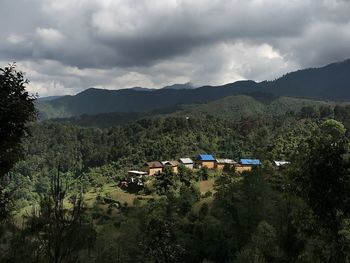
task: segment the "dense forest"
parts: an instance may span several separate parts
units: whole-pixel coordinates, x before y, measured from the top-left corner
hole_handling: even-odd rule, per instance
[[[3,179],[12,204],[12,219],[7,221],[1,232],[1,260],[5,262],[346,262],[349,258],[349,166],[348,129],[350,122],[350,108],[341,106],[316,108],[309,106],[298,111],[276,116],[266,114],[234,120],[224,119],[213,116],[183,118],[179,117],[147,118],[108,128],[87,128],[71,123],[64,123],[52,121],[30,123],[30,135],[23,142],[24,157]],[[237,159],[242,157],[263,159],[263,167],[239,175],[231,170],[215,172],[204,169],[193,171],[182,169],[177,175],[169,171],[146,181],[144,187],[129,194],[135,197],[131,203],[120,200],[112,194],[129,169],[139,168],[145,161],[175,159],[186,156],[193,156],[204,152],[211,153],[218,157]],[[272,160],[289,160],[293,163],[285,169],[276,169],[272,164]],[[213,180],[213,187],[201,192],[199,184]]]

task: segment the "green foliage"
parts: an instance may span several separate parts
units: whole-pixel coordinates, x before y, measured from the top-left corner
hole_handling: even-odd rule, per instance
[[[17,164],[5,178],[7,182],[6,191],[15,192],[14,199],[17,209],[40,200],[44,213],[36,213],[32,220],[27,222],[32,228],[25,224],[26,232],[14,230],[9,239],[13,245],[23,248],[18,253],[18,261],[36,256],[40,234],[68,239],[67,244],[75,244],[77,248],[72,256],[84,262],[296,262],[349,262],[349,183],[348,179],[349,163],[348,133],[343,125],[338,122],[339,118],[348,119],[346,107],[341,107],[334,111],[335,120],[324,120],[325,116],[333,115],[332,110],[315,108],[316,114],[306,116],[297,112],[273,117],[266,115],[245,118],[234,122],[207,116],[203,119],[173,117],[156,119],[151,118],[105,129],[84,128],[69,124],[50,122],[33,124],[31,128],[34,136],[27,139],[23,145],[27,159]],[[113,190],[129,169],[138,169],[145,161],[158,160],[168,160],[194,156],[201,152],[209,152],[216,156],[236,159],[242,156],[256,157],[264,160],[262,168],[239,174],[226,167],[223,172],[215,172],[206,168],[191,170],[181,165],[176,175],[169,167],[161,174],[145,179],[144,188],[134,200],[127,202],[114,195],[105,193],[107,183]],[[67,191],[67,196],[77,196],[87,190],[90,196],[97,196],[88,208],[81,205],[82,225],[72,223],[75,201],[58,214],[66,216],[65,228],[55,228],[55,222],[62,222],[46,211],[51,210],[53,203],[39,197],[50,195],[52,186],[50,179],[57,166],[68,176],[67,183],[71,186]],[[215,188],[200,192],[197,185],[205,183],[208,178],[215,181]],[[282,168],[274,168],[272,160],[290,160],[292,164]],[[87,247],[86,239],[90,238],[90,244],[94,243],[94,231],[96,231],[96,248]],[[68,229],[72,230],[76,239],[66,234]],[[87,226],[88,237],[80,233]],[[57,232],[50,235],[49,226]],[[261,101],[269,104],[271,108],[274,101]],[[53,247],[58,243],[50,241]],[[47,251],[45,259],[49,258]]]
[[[35,110],[34,105],[35,97],[30,95],[26,90],[26,85],[28,84],[28,80],[24,78],[23,73],[15,70],[15,65],[11,65],[4,68],[0,68],[0,146],[1,150],[0,155],[0,177],[7,173],[20,158],[23,157],[23,149],[21,143],[22,139],[28,132],[27,123],[35,119]]]
[[[278,238],[277,233],[273,226],[264,221],[260,222],[255,231],[252,235],[251,242],[247,245],[237,254],[237,259],[233,262],[238,263],[250,262],[252,263],[277,262],[281,262],[282,256],[281,251],[279,247],[279,242]]]
[[[298,166],[295,170],[295,177],[296,184],[300,192],[300,195],[304,197],[320,219],[328,224],[335,224],[337,220],[337,215],[338,211],[343,211],[350,212],[349,200],[350,178],[348,173],[349,165],[349,161],[346,155],[348,151],[348,140],[345,136],[345,129],[342,124],[334,120],[327,120],[321,124],[319,129],[315,131],[313,135],[300,153],[299,157]]]
[[[38,210],[34,209],[31,215],[27,216],[23,227],[15,234],[11,240],[9,253],[6,256],[8,261],[17,262],[78,262],[81,250],[90,249],[94,246],[95,238],[95,231],[86,217],[84,209],[83,201],[81,196],[67,196],[68,186],[68,182],[63,179],[59,171],[57,175],[53,175],[48,193],[42,195]],[[68,198],[71,207],[67,208],[64,203]],[[17,253],[19,248],[23,251]]]

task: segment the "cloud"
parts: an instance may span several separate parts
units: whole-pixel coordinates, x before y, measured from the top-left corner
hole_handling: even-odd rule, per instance
[[[135,86],[160,87],[167,84],[190,81],[198,85],[210,84],[215,85],[242,79],[250,79],[261,80],[274,78],[288,71],[304,67],[318,66],[350,57],[350,16],[350,2],[346,0],[293,0],[289,1],[267,0],[204,0],[200,1],[190,0],[85,0],[63,0],[59,1],[41,0],[20,0],[16,1],[3,1],[0,11],[0,21],[5,25],[0,34],[0,60],[5,63],[17,61],[32,81],[31,90],[47,95],[64,93],[73,94],[91,86],[117,89]]]

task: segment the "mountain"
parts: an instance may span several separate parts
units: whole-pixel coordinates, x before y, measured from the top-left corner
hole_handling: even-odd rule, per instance
[[[83,115],[76,117],[53,119],[57,122],[64,122],[73,123],[80,126],[105,128],[112,126],[126,123],[140,119],[145,118],[179,117],[204,118],[207,116],[211,116],[234,121],[259,115],[270,116],[280,116],[292,111],[296,113],[301,111],[302,108],[310,106],[318,110],[321,106],[333,108],[337,103],[333,102],[289,97],[277,97],[273,95],[264,93],[254,93],[250,95],[238,95],[225,97],[211,102],[198,104],[180,105],[150,112],[138,113],[122,113],[118,112],[110,113],[103,113],[95,115]]]
[[[271,92],[277,95],[292,96],[327,99],[334,100],[350,100],[350,59],[341,62],[333,63],[321,68],[313,68],[301,70],[287,74],[277,80],[266,83]]]
[[[36,100],[41,101],[51,101],[59,98],[63,96],[48,96],[46,97],[40,97]]]
[[[134,88],[130,88],[130,90],[141,91],[153,91],[157,89],[155,89],[140,87],[132,87]]]
[[[107,90],[91,88],[84,91],[74,96],[66,96],[50,101],[38,101],[37,106],[39,110],[41,118],[51,118],[68,117],[85,114],[93,114],[117,112],[146,112],[158,109],[167,108],[182,104],[205,103],[229,96],[257,92],[271,93],[277,96],[285,96],[311,98],[330,100],[350,100],[350,60],[331,64],[321,68],[312,68],[289,73],[273,81],[265,81],[258,83],[250,80],[244,81],[240,81],[220,86],[205,86],[193,89],[185,88],[177,89],[190,84],[175,84],[175,89],[169,87],[151,91],[127,89],[123,90]]]
[[[41,119],[68,117],[86,114],[94,114],[116,112],[145,112],[159,109],[166,108],[180,104],[187,104],[205,102],[210,101],[231,95],[253,92],[259,89],[259,85],[252,81],[241,81],[234,83],[216,87],[207,86],[195,89],[182,89],[178,90],[170,89],[160,89],[152,92],[146,91],[138,91],[130,89],[118,90],[107,90],[91,88],[84,91],[74,96],[67,96],[51,101],[37,103],[37,107],[40,113]]]
[[[194,89],[197,87],[194,87],[192,83],[188,82],[189,83],[179,84],[175,84],[163,87],[162,89],[172,89],[176,90],[187,89]]]

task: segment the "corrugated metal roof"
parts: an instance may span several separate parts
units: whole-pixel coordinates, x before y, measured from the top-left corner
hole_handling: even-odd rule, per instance
[[[233,161],[235,160],[229,159],[216,159],[216,162],[222,164],[234,164],[238,162]]]
[[[148,172],[134,170],[130,170],[129,172],[128,170],[128,173],[138,175],[146,175],[147,173]]]
[[[240,163],[244,165],[261,165],[261,161],[257,159],[240,159]]]
[[[189,158],[180,158],[179,161],[183,164],[193,164],[193,160]]]
[[[179,165],[178,161],[174,160],[169,160],[171,161],[164,161],[160,162],[165,166],[165,165],[178,166]]]
[[[279,167],[287,164],[290,164],[290,162],[286,161],[274,161],[275,165]]]
[[[199,154],[198,156],[198,160],[205,161],[215,161],[215,159],[212,155],[208,154]]]
[[[147,166],[151,168],[162,168],[163,166],[161,162],[157,161],[152,161],[154,162],[149,162],[145,163],[145,166]]]

